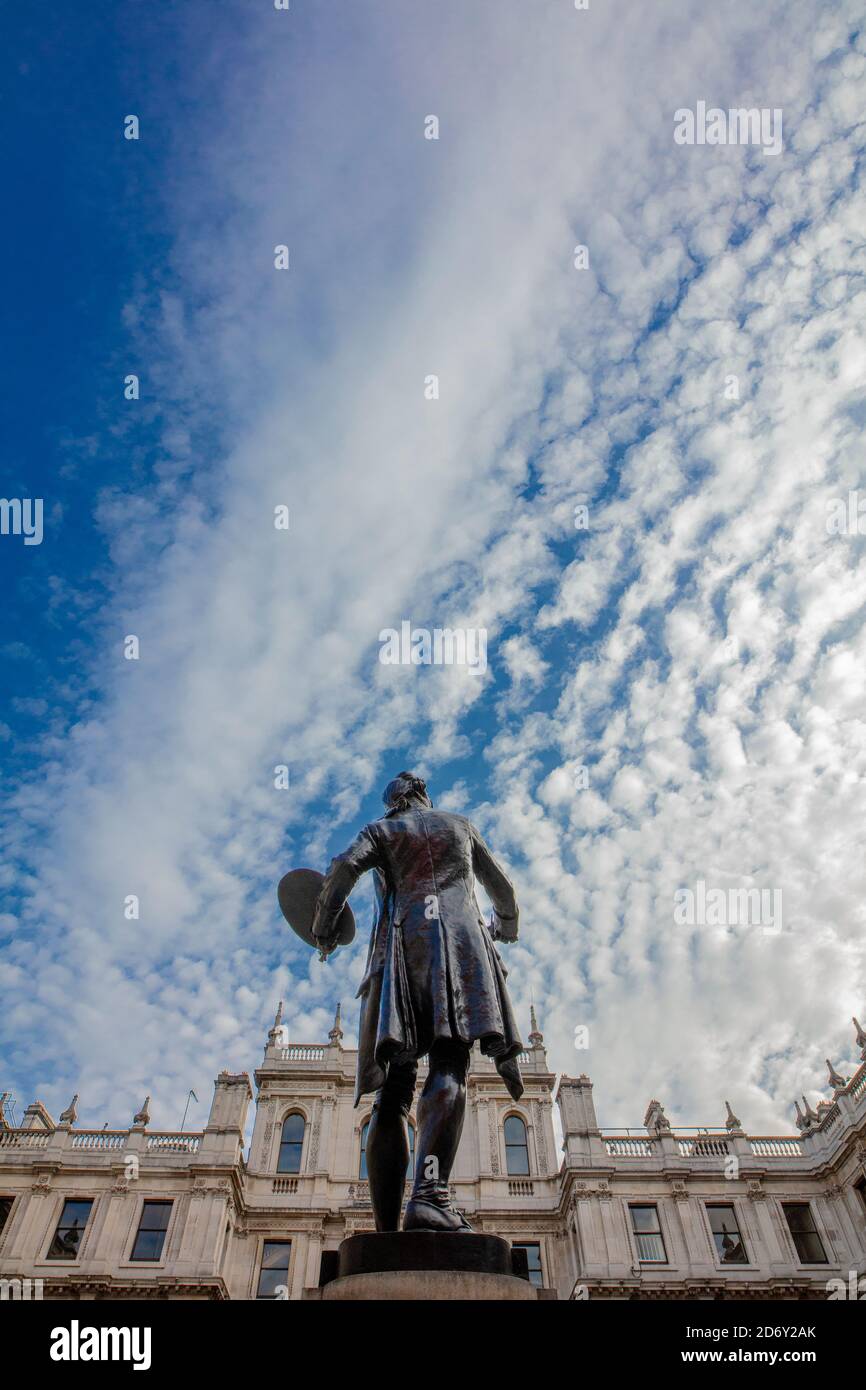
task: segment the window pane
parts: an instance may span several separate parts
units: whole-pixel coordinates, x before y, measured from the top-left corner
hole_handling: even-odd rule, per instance
[[[277,1172],[285,1173],[299,1173],[301,1168],[302,1144],[288,1143],[280,1146]]]
[[[93,1201],[66,1200],[59,1224],[61,1226],[85,1225],[89,1216]]]
[[[827,1258],[819,1235],[815,1232],[798,1234],[795,1238],[795,1243],[801,1263],[816,1263],[820,1264],[827,1263]]]
[[[798,1205],[786,1205],[785,1210],[791,1232],[795,1233],[805,1231],[810,1232],[814,1229],[808,1205],[800,1204]]]
[[[635,1232],[659,1232],[659,1224],[656,1206],[633,1206],[631,1209],[633,1228]]]
[[[162,1230],[140,1230],[136,1237],[132,1255],[132,1260],[151,1261],[159,1260],[161,1256],[166,1233]]]
[[[287,1277],[284,1270],[272,1270],[262,1269],[260,1277],[257,1299],[276,1299],[287,1285]]]
[[[665,1252],[662,1237],[658,1234],[641,1233],[636,1235],[636,1242],[638,1257],[641,1262],[666,1262]]]
[[[282,1134],[282,1142],[303,1142],[305,1124],[303,1116],[297,1113],[294,1113],[286,1118],[283,1125]]]
[[[523,1122],[518,1116],[512,1115],[506,1118],[504,1126],[504,1131],[506,1144],[526,1145],[526,1130]]]
[[[709,1206],[708,1211],[711,1228],[717,1252],[721,1261],[726,1264],[747,1263],[747,1255],[740,1234],[734,1208],[729,1205],[723,1206]]]
[[[8,1220],[14,1199],[11,1197],[0,1197],[0,1232],[1,1234]]]
[[[409,1155],[409,1161],[407,1171],[407,1175],[409,1179],[414,1178],[414,1171],[415,1130],[412,1124],[408,1123],[407,1127],[408,1131]]]
[[[286,1272],[289,1265],[291,1246],[291,1242],[265,1242],[263,1248],[262,1269],[277,1269]]]
[[[528,1153],[525,1147],[506,1145],[506,1163],[508,1175],[514,1176],[529,1175]]]
[[[171,1213],[171,1202],[144,1202],[140,1224],[140,1229],[160,1231],[166,1231]]]

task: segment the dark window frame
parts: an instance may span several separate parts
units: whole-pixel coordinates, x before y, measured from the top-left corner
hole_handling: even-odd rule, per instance
[[[705,1204],[713,1247],[717,1261],[725,1268],[739,1266],[745,1266],[751,1263],[748,1251],[739,1222],[736,1206],[733,1202],[707,1201]],[[730,1259],[725,1257],[719,1248],[716,1236],[724,1233],[714,1231],[711,1216],[712,1211],[721,1211],[730,1212],[734,1225],[734,1231],[727,1233],[736,1235],[743,1258]]]
[[[167,1234],[171,1219],[174,1203],[173,1199],[151,1198],[145,1198],[142,1204],[130,1258],[130,1262],[156,1264],[162,1260],[165,1248]],[[138,1254],[139,1241],[141,1236],[158,1232],[163,1236],[157,1254]],[[146,1210],[153,1207],[168,1208],[168,1213],[164,1226],[143,1226]]]
[[[277,1166],[276,1173],[298,1176],[302,1171],[303,1153],[307,1129],[307,1123],[306,1116],[300,1110],[293,1110],[284,1116],[281,1127]],[[301,1121],[301,1132],[300,1139],[285,1139],[286,1126],[292,1119]],[[284,1151],[290,1152],[292,1156],[297,1158],[297,1167],[289,1166],[284,1166]]]
[[[409,1161],[407,1167],[407,1180],[414,1180],[415,1172],[414,1160],[415,1158],[415,1144],[416,1138],[415,1127],[411,1120],[407,1120],[407,1125],[409,1140]]]
[[[46,1261],[75,1262],[80,1258],[81,1248],[92,1214],[95,1202],[94,1198],[68,1198],[63,1198],[63,1204],[45,1257]],[[78,1231],[78,1241],[74,1249],[70,1247],[69,1253],[54,1253],[55,1247],[61,1239],[61,1231]],[[68,1207],[87,1207],[87,1213],[82,1225],[78,1227],[64,1222]]]
[[[0,1239],[2,1239],[3,1234],[7,1227],[15,1204],[16,1194],[4,1194],[0,1193]]]
[[[262,1244],[258,1267],[258,1276],[255,1297],[255,1301],[278,1301],[275,1293],[262,1293],[263,1276],[274,1273],[281,1273],[286,1277],[279,1283],[288,1289],[289,1284],[288,1275],[291,1264],[293,1240],[289,1239],[265,1239]],[[287,1253],[285,1266],[264,1264],[270,1248],[285,1248]]]
[[[544,1269],[542,1257],[542,1246],[540,1241],[514,1241],[511,1248],[521,1248],[527,1251],[527,1257],[529,1272],[529,1280],[534,1287],[541,1288],[546,1287],[544,1283]],[[537,1251],[538,1260],[537,1269],[529,1260],[529,1251]],[[537,1274],[538,1278],[533,1278],[533,1274]]]
[[[638,1263],[642,1265],[670,1265],[658,1203],[642,1202],[629,1202],[630,1222]],[[642,1257],[640,1253],[640,1236],[656,1236],[661,1244],[662,1254],[661,1258]],[[656,1230],[639,1231],[636,1227],[634,1215],[635,1211],[651,1211],[655,1214]]]
[[[825,1244],[814,1215],[811,1201],[800,1201],[782,1202],[782,1207],[789,1235],[793,1243],[799,1265],[826,1265],[830,1263]],[[799,1237],[813,1238],[816,1242],[821,1251],[821,1259],[804,1258]],[[807,1213],[811,1228],[810,1230],[796,1231],[792,1228],[789,1214],[794,1211]]]
[[[506,1170],[506,1175],[513,1178],[531,1178],[531,1168],[529,1146],[529,1132],[525,1118],[517,1112],[511,1112],[504,1117],[503,1126],[503,1140],[505,1148]],[[522,1127],[523,1140],[519,1144],[508,1140],[508,1124],[513,1121],[517,1121]],[[512,1168],[511,1161],[513,1154],[525,1154],[525,1168]]]

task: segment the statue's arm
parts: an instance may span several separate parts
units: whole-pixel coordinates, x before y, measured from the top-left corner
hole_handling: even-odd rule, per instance
[[[505,942],[515,942],[518,937],[519,915],[517,900],[513,884],[494,858],[481,837],[473,826],[473,866],[476,877],[484,887],[493,904],[495,915],[495,937]]]
[[[346,851],[332,859],[323,881],[315,907],[312,926],[312,935],[321,939],[323,948],[327,950],[336,930],[337,921],[353,888],[362,874],[379,862],[379,851],[370,827],[366,825]]]

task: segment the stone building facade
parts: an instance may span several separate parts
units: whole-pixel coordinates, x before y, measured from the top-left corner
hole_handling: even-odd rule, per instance
[[[866,1036],[857,1024],[861,1063],[846,1077],[830,1066],[831,1098],[799,1111],[796,1134],[748,1137],[729,1106],[725,1125],[687,1133],[670,1127],[661,1104],[651,1101],[642,1127],[620,1134],[599,1129],[589,1078],[553,1075],[535,1018],[521,1063],[526,1090],[519,1104],[512,1102],[490,1062],[474,1050],[469,1078],[466,1124],[451,1182],[455,1199],[475,1227],[526,1247],[531,1277],[543,1297],[564,1299],[822,1298],[866,1293]],[[344,1047],[339,1012],[326,1043],[291,1043],[278,1012],[256,1077],[256,1107],[248,1153],[244,1140],[253,1088],[247,1074],[218,1076],[208,1122],[201,1132],[167,1133],[151,1129],[147,1101],[128,1130],[85,1130],[76,1127],[76,1102],[55,1122],[37,1100],[15,1128],[0,1116],[0,1294],[51,1298],[300,1299],[315,1288],[343,1237],[373,1228],[363,1149],[371,1099],[352,1107],[356,1052]],[[554,1129],[553,1104],[559,1107],[562,1142]]]

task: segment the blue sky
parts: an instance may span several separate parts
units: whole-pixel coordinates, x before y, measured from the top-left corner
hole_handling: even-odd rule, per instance
[[[156,1124],[178,1124],[189,1086],[204,1098],[218,1069],[252,1070],[279,997],[293,1039],[321,1039],[340,997],[351,1037],[363,945],[321,967],[289,934],[275,910],[275,883],[288,866],[325,863],[379,807],[381,786],[404,765],[425,773],[437,803],[470,814],[514,876],[522,903],[522,940],[506,957],[521,1018],[533,993],[556,1069],[592,1075],[602,1123],[639,1125],[651,1095],[677,1123],[722,1123],[726,1097],[753,1133],[789,1128],[793,1096],[823,1094],[823,1057],[854,1063],[850,1014],[866,1010],[862,848],[866,578],[862,537],[827,533],[827,506],[862,486],[864,247],[862,87],[866,40],[855,5],[641,4],[520,4],[298,3],[246,3],[43,7],[14,15],[6,56],[12,213],[2,228],[8,334],[2,409],[6,496],[44,498],[44,543],[1,537],[5,909],[0,917],[0,1087],[58,1112],[78,1090],[82,1122],[124,1125],[149,1091]],[[378,633],[402,622],[487,630],[488,672],[380,665]],[[673,113],[697,104],[782,110],[784,147],[676,145]],[[674,892],[697,883],[781,891],[784,928],[674,923]],[[275,505],[290,506],[290,531],[274,531]],[[274,270],[274,246],[290,246],[290,270]],[[141,377],[140,400],[122,396],[128,372]],[[123,660],[125,635],[140,638],[140,660]],[[140,140],[122,138],[127,114],[140,117]],[[280,763],[291,768],[288,792],[272,785]],[[589,1027],[590,1049],[574,1051],[576,1026]],[[573,507],[585,502],[590,525],[576,532]],[[439,140],[423,139],[428,114],[439,116]],[[123,917],[127,895],[140,898],[139,920]],[[427,374],[439,376],[439,399],[424,399]]]

